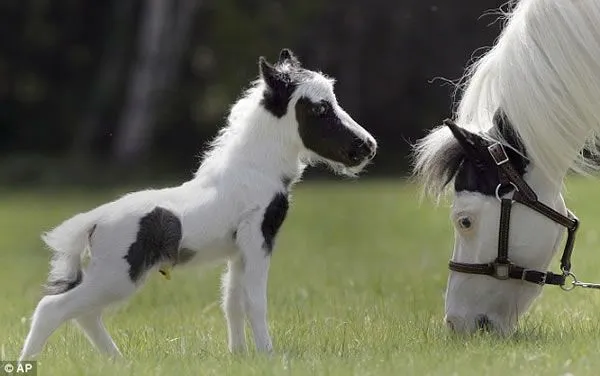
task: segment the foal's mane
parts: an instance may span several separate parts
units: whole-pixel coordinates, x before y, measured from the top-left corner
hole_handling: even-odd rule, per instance
[[[495,45],[469,68],[461,81],[465,85],[458,88],[462,95],[455,112],[456,124],[469,130],[488,134],[492,127],[494,114],[500,109],[504,112],[517,138],[521,141],[530,161],[546,175],[550,181],[559,186],[568,170],[586,173],[596,169],[595,157],[599,155],[600,119],[600,1],[589,1],[520,0],[506,15],[504,28]],[[439,196],[452,177],[461,159],[460,148],[447,129],[437,127],[415,146],[415,173],[429,193]],[[588,159],[582,154],[585,147]]]
[[[265,85],[263,80],[258,79],[250,83],[252,84],[245,90],[237,101],[231,106],[224,126],[219,129],[217,134],[208,145],[207,150],[200,156],[200,165],[195,173],[196,177],[203,169],[207,163],[213,159],[218,159],[223,152],[223,148],[229,143],[232,138],[236,136],[248,122],[250,116],[253,116],[255,112],[259,107]]]
[[[234,104],[230,107],[225,124],[209,144],[206,150],[201,156],[201,161],[198,169],[195,174],[197,176],[207,164],[214,160],[223,160],[224,153],[227,153],[226,147],[232,144],[231,140],[247,130],[248,126],[253,122],[260,121],[258,117],[262,116],[271,117],[264,108],[263,103],[265,92],[268,88],[263,78],[259,76],[258,78],[251,82]],[[294,56],[293,60],[275,63],[273,67],[279,74],[280,80],[286,80],[288,85],[298,85],[308,81],[315,76],[315,72],[303,68],[293,64],[300,64]],[[333,82],[333,80],[318,72],[323,77]]]

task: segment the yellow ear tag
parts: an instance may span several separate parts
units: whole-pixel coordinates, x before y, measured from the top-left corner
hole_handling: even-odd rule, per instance
[[[165,266],[161,268],[160,267],[159,271],[164,277],[166,280],[170,280],[171,278],[171,277],[170,273],[172,268],[171,266]]]

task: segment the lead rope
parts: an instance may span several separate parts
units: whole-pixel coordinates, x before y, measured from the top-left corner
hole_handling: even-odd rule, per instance
[[[569,218],[574,222],[573,228],[569,228],[568,233],[567,243],[565,247],[566,251],[561,259],[561,268],[566,282],[560,286],[563,291],[572,291],[576,287],[592,289],[600,289],[600,283],[591,283],[579,281],[575,275],[570,271],[571,267],[571,261],[570,259],[573,249],[575,234],[579,226],[579,222],[576,216],[570,211],[568,211]],[[567,285],[567,280],[571,280],[570,285]]]

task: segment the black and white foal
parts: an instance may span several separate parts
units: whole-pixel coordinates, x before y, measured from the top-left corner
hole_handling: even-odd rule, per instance
[[[249,319],[258,351],[272,351],[272,343],[267,324],[267,282],[270,257],[275,236],[286,216],[290,186],[299,179],[306,165],[323,162],[341,174],[356,175],[375,156],[377,144],[374,138],[351,118],[338,104],[333,89],[333,81],[321,74],[303,68],[291,51],[284,49],[274,66],[261,57],[259,61],[260,77],[232,108],[226,126],[215,140],[193,179],[175,187],[129,193],[120,199],[72,217],[42,237],[54,253],[48,284],[48,294],[41,299],[33,315],[31,326],[20,359],[28,359],[41,352],[48,337],[65,321],[74,319],[98,350],[116,357],[120,352],[103,325],[101,315],[105,306],[134,294],[149,272],[191,262],[207,262],[228,259],[228,268],[223,280],[223,308],[228,324],[229,350],[243,352],[246,348],[244,332],[245,318]],[[82,254],[88,248],[91,257],[86,268],[82,270]]]

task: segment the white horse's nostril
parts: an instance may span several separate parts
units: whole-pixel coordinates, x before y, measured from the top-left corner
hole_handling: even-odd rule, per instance
[[[484,331],[490,331],[492,328],[492,323],[488,316],[483,314],[476,316],[477,329]]]

